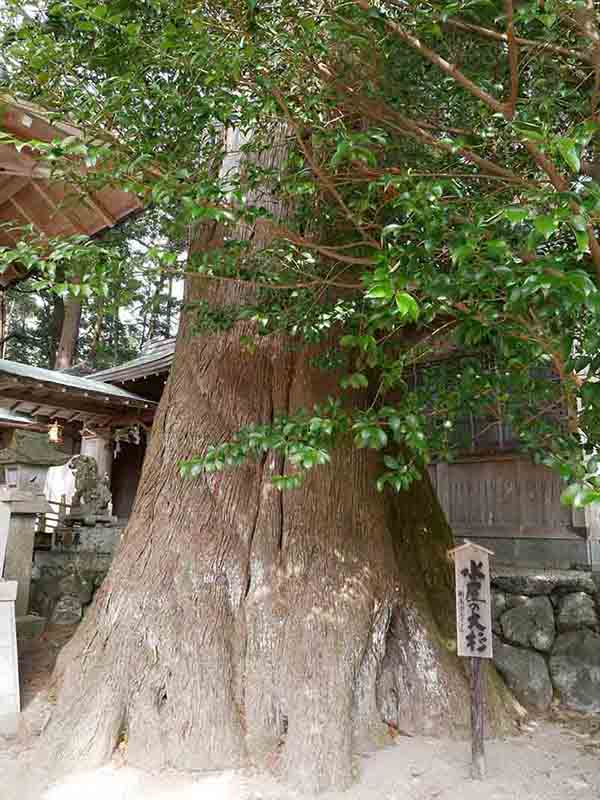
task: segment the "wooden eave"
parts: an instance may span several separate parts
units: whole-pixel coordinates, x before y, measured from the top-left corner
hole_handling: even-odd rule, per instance
[[[42,164],[31,149],[24,147],[20,152],[12,145],[0,141],[0,225],[7,223],[16,227],[32,225],[36,231],[47,237],[78,235],[94,236],[143,208],[136,197],[117,188],[105,187],[98,191],[84,191],[80,187],[51,179],[49,170]],[[49,142],[69,136],[82,137],[82,131],[68,124],[51,121],[42,109],[0,94],[0,129],[23,142],[34,140]],[[19,238],[19,232],[0,228],[0,246],[14,246]],[[7,286],[20,276],[17,268],[0,275],[0,286]],[[82,163],[81,169],[82,175],[86,168]]]
[[[87,388],[61,386],[56,383],[7,374],[0,372],[0,406],[20,414],[26,414],[39,422],[57,420],[67,422],[79,422],[101,426],[110,426],[132,424],[140,422],[147,424],[151,423],[156,406],[154,402],[133,396],[116,396],[108,392],[97,391],[94,386]]]

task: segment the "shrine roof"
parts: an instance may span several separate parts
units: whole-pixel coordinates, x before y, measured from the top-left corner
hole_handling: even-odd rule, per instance
[[[176,337],[166,339],[152,340],[148,342],[141,354],[136,358],[124,363],[93,374],[94,379],[116,384],[125,383],[154,375],[162,374],[169,371],[173,361],[175,351]]]
[[[7,408],[0,407],[0,427],[3,427],[7,425],[11,427],[18,425],[30,426],[35,425],[34,421],[31,417],[11,411]]]

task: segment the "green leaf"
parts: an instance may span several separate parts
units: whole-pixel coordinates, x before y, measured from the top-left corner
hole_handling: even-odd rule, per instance
[[[418,319],[420,312],[419,306],[416,300],[409,294],[405,292],[397,292],[395,296],[397,310],[400,315],[404,317],[407,317],[415,321]]]
[[[558,140],[557,144],[559,152],[566,163],[572,171],[579,173],[581,166],[580,160],[576,143],[571,139],[567,139],[563,138]]]
[[[381,236],[382,240],[386,238],[402,231],[403,227],[402,225],[395,223],[386,226],[382,229]]]
[[[518,224],[529,218],[530,214],[530,209],[514,206],[504,210],[503,215],[507,220],[513,224]]]
[[[575,230],[574,232],[577,244],[578,250],[581,252],[586,252],[589,248],[589,241],[587,231]]]
[[[560,498],[560,502],[565,505],[575,505],[577,500],[582,492],[582,488],[581,484],[573,483],[568,486],[561,494]]]
[[[359,389],[359,388],[367,388],[369,383],[367,378],[364,374],[360,373],[354,373],[347,377],[347,384],[353,388]]]
[[[367,297],[374,299],[382,299],[391,300],[394,294],[393,287],[389,284],[377,284],[371,287],[367,293]]]
[[[555,229],[556,225],[554,217],[546,215],[536,216],[534,220],[534,226],[537,232],[544,236],[547,240],[551,236]]]

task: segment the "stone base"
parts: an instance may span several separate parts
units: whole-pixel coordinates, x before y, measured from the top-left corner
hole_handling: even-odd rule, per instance
[[[45,618],[52,624],[74,624],[82,618],[84,609],[92,600],[93,595],[108,571],[112,558],[112,554],[102,554],[89,551],[71,551],[36,551],[30,603],[30,608],[40,617]]]
[[[72,509],[68,516],[64,520],[64,525],[68,527],[79,524],[84,526],[107,525],[114,525],[118,523],[118,518],[107,512],[94,512],[83,507],[76,510]]]
[[[123,523],[99,523],[93,522],[88,525],[83,524],[58,526],[54,532],[54,547],[52,552],[94,553],[101,555],[108,555],[113,553],[120,542],[125,527]]]
[[[24,616],[20,616],[16,618],[16,626],[17,638],[20,640],[31,640],[36,638],[44,632],[47,622],[46,618],[38,615],[31,614]]]

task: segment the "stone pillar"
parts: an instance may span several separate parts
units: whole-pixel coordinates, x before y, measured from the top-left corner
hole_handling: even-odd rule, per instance
[[[18,585],[15,608],[17,618],[28,614],[36,518],[39,513],[50,513],[51,507],[43,496],[16,489],[0,488],[0,527],[7,537],[6,552],[4,567],[4,578],[13,581],[17,581]]]
[[[111,479],[113,459],[113,447],[110,429],[98,429],[94,435],[83,435],[81,446],[81,454],[93,457],[97,463],[98,469],[98,475],[101,480],[106,475]]]
[[[587,531],[587,538],[589,558],[590,563],[589,568],[594,572],[600,572],[600,503],[593,503],[585,507],[585,516]]]
[[[17,583],[13,581],[5,581],[0,579],[0,736],[13,736],[17,734],[18,717],[20,710],[20,699],[15,614],[15,601],[17,594]]]
[[[0,580],[3,578],[5,559],[9,535],[9,521],[5,517],[5,508],[0,504]]]

